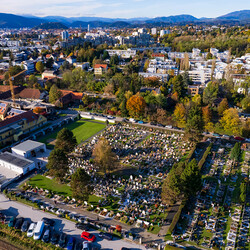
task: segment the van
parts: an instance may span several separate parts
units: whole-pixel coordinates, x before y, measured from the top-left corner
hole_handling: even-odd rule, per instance
[[[31,223],[27,232],[27,237],[32,237],[34,233],[34,229],[36,228],[36,223]]]
[[[39,221],[36,226],[35,231],[34,229],[33,239],[35,240],[39,240],[41,237],[44,229],[44,225],[45,225],[43,221]]]

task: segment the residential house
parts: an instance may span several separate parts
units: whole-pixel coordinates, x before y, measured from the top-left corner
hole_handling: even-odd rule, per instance
[[[95,64],[94,67],[94,74],[97,75],[101,75],[107,72],[108,69],[108,65],[106,64]]]
[[[67,90],[60,90],[62,94],[62,97],[57,101],[56,101],[55,105],[60,107],[64,107],[69,106],[73,104],[79,104],[81,102],[83,95],[83,93],[75,92]]]

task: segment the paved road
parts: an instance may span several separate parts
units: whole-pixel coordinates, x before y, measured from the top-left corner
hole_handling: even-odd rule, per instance
[[[21,203],[14,201],[10,201],[2,194],[0,194],[0,209],[8,215],[12,215],[19,216],[26,218],[30,218],[32,221],[36,222],[40,220],[44,217],[47,217],[55,220],[56,224],[55,225],[55,230],[63,230],[66,234],[71,235],[81,240],[80,235],[82,231],[75,228],[75,223],[65,219],[59,218],[51,214],[45,213],[43,211],[39,210],[32,209],[32,208]],[[97,237],[97,241],[93,244],[102,248],[101,249],[119,250],[122,247],[126,247],[134,250],[145,249],[145,247],[140,245],[125,241],[126,240],[115,239],[112,241],[103,240],[98,237],[98,231],[90,231]]]

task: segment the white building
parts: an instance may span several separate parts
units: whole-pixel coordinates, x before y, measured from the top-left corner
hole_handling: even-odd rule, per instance
[[[136,50],[126,49],[128,50],[106,50],[111,58],[113,55],[117,55],[118,57],[126,59],[131,57],[133,58],[136,54]]]
[[[161,30],[160,33],[160,37],[161,37],[167,34],[170,34],[170,31],[168,30]]]
[[[17,173],[18,174],[25,174],[32,170],[36,167],[35,164],[35,162],[27,159],[19,155],[15,155],[8,152],[5,152],[0,154],[0,166],[1,172],[3,168],[5,168]]]
[[[36,155],[37,153],[44,152],[46,151],[46,147],[44,143],[42,143],[30,140],[28,140],[24,142],[19,144],[11,149],[13,154],[19,156],[21,156],[25,158],[31,158],[31,157]]]
[[[152,35],[156,35],[157,33],[157,28],[153,28],[152,27],[151,32]]]

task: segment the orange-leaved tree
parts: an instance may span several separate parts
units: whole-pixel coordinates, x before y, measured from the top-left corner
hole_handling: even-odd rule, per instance
[[[142,116],[145,110],[146,104],[146,103],[143,97],[137,94],[138,95],[134,95],[129,98],[126,105],[127,109],[129,112],[130,116],[137,117],[138,117]]]

